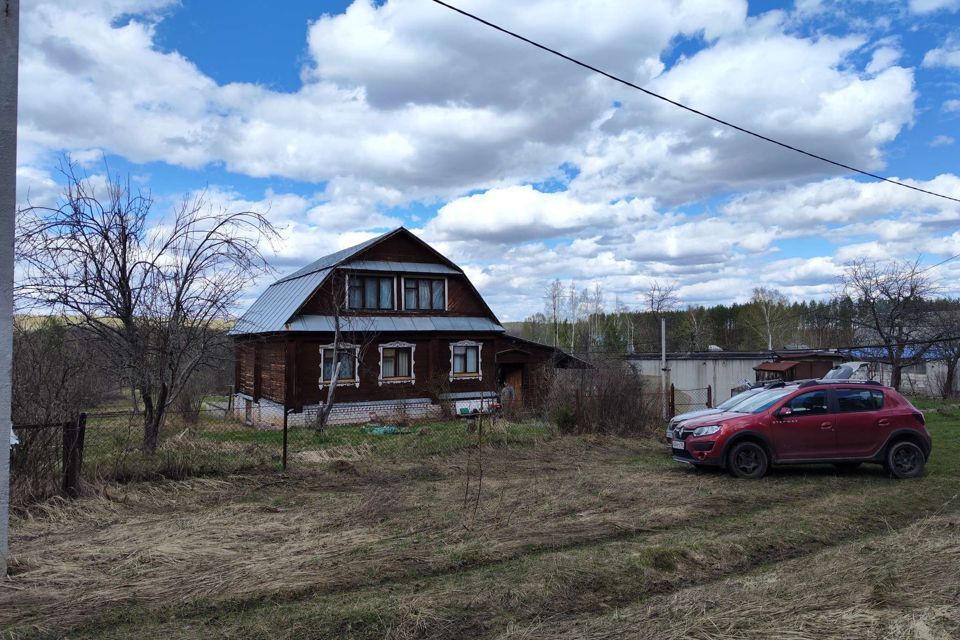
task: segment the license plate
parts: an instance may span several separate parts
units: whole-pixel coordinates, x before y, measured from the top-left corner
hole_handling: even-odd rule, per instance
[[[682,450],[685,448],[684,443],[684,441],[680,440],[673,440],[672,445],[673,448]]]

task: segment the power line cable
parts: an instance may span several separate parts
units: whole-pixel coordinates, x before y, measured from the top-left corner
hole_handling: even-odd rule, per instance
[[[877,180],[948,200],[960,203],[960,198],[950,196],[925,189],[876,174],[839,162],[764,135],[694,108],[655,92],[535,41],[441,0],[431,0],[435,3],[507,35],[589,70],[660,100],[712,121],[762,140],[806,156]]]

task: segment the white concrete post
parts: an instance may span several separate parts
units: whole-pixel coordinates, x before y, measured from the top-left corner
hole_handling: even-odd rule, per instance
[[[16,151],[19,19],[19,0],[0,0],[0,576],[6,577],[8,551],[11,403],[13,295],[14,256],[13,248],[16,201]]]

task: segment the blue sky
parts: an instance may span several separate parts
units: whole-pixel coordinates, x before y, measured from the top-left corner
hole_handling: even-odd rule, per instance
[[[263,210],[285,231],[271,258],[279,273],[403,223],[464,266],[501,318],[515,321],[543,308],[543,290],[554,277],[581,288],[601,285],[607,305],[638,306],[652,281],[673,283],[685,304],[743,301],[755,285],[773,286],[794,298],[830,296],[843,264],[858,257],[942,259],[960,251],[960,209],[956,204],[858,178],[713,125],[498,35],[425,0],[275,3],[153,0],[42,0],[23,6],[18,184],[20,203],[51,201],[59,188],[56,159],[67,152],[94,176],[105,169],[129,174],[158,196],[157,219],[181,195],[205,188],[212,204]],[[460,6],[698,108],[840,161],[960,198],[960,0],[794,3],[688,0],[581,2],[464,0]],[[947,293],[959,294],[960,270],[952,262],[937,270]],[[262,281],[240,304],[250,303]]]

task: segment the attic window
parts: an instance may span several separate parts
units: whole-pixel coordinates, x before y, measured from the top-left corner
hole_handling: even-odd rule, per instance
[[[446,291],[444,279],[413,278],[404,278],[404,310],[446,310]]]
[[[348,279],[348,308],[353,309],[380,310],[391,310],[395,308],[394,301],[394,277],[363,276],[351,274]]]

